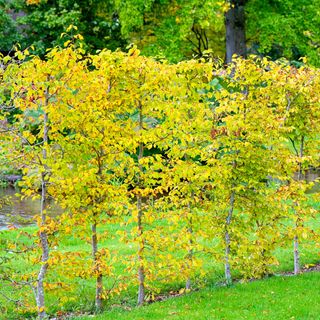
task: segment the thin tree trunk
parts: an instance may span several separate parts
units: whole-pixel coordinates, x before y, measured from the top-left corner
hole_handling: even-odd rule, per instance
[[[236,191],[232,190],[230,198],[230,205],[227,218],[226,219],[225,239],[225,276],[227,284],[231,284],[232,282],[232,278],[231,274],[229,258],[230,258],[230,240],[229,227],[231,223],[233,213],[234,209],[235,196],[235,192]]]
[[[294,259],[294,274],[296,275],[300,273],[300,261],[299,244],[299,240],[298,235],[295,235],[294,238],[293,243],[294,251],[293,249]],[[301,137],[300,145],[299,156],[300,160],[299,163],[298,180],[299,182],[302,181],[302,160],[304,152],[304,136]],[[296,224],[295,226],[297,229],[298,225],[299,217],[298,215],[296,219]],[[299,214],[298,212],[297,215]]]
[[[40,241],[42,253],[41,262],[42,263],[38,274],[37,280],[36,297],[36,301],[38,312],[39,319],[43,319],[46,317],[45,306],[44,280],[48,267],[49,251],[48,236],[46,232],[42,230],[46,223],[46,177],[47,171],[45,166],[44,172],[41,173],[41,195],[40,214],[41,218],[40,233]],[[43,145],[42,154],[44,162],[47,158],[46,148],[48,141],[48,116],[46,112],[44,114],[44,122]],[[48,97],[48,89],[46,94]],[[46,104],[48,101],[46,98]]]
[[[144,240],[142,238],[140,241],[138,255],[139,268],[138,269],[138,279],[139,283],[138,294],[138,299],[137,303],[138,305],[142,305],[144,301],[145,297],[145,274],[143,265],[143,262]],[[142,202],[140,194],[137,199],[138,219],[138,234],[140,238],[143,236],[142,216],[143,216],[142,207]]]
[[[191,216],[189,220],[188,221],[189,226],[188,227],[188,232],[190,236],[189,242],[190,248],[188,251],[188,255],[187,258],[189,261],[190,265],[192,265],[193,255],[193,248],[192,250],[193,241],[192,236],[193,232],[193,228],[192,213],[191,203],[189,202],[188,208]],[[191,290],[191,281],[190,276],[189,276],[186,282],[186,290]],[[192,191],[191,198],[193,200],[194,195]]]
[[[143,235],[143,225],[142,220],[143,216],[142,203],[142,199],[140,195],[138,195],[137,198],[138,222],[138,236],[140,239],[138,255],[138,261],[139,265],[138,270],[138,279],[139,283],[138,292],[138,297],[137,304],[142,305],[144,301],[145,297],[145,273],[143,265],[144,242]],[[138,164],[140,173],[138,176],[138,184],[141,188],[141,181],[140,174],[144,171],[140,163],[140,162],[144,155],[144,147],[142,142],[139,143]],[[140,104],[139,109],[139,131],[143,130],[143,122],[142,107]]]
[[[187,259],[189,260],[190,265],[192,264],[193,256],[193,250],[191,249],[188,250],[188,255]],[[192,238],[193,228],[192,230],[192,225],[188,228],[188,232],[190,235],[189,245],[192,246],[193,242],[191,236]],[[189,276],[186,282],[186,290],[191,290],[191,280],[190,276]]]
[[[296,275],[300,273],[300,263],[299,246],[299,240],[297,235],[295,235],[294,238],[294,274]]]
[[[189,225],[188,232],[190,236],[189,243],[189,244],[191,248],[188,250],[188,254],[187,259],[189,260],[190,266],[192,265],[193,257],[193,253],[192,244],[193,246],[192,235],[193,231],[192,226],[192,219],[191,217],[189,221]],[[190,276],[189,276],[186,282],[186,290],[191,290],[191,280]]]
[[[230,63],[234,54],[244,57],[246,56],[246,46],[245,23],[245,8],[246,0],[230,0],[230,9],[226,12],[225,17],[226,41],[226,63]]]
[[[97,225],[95,221],[94,222],[91,227],[92,233],[92,254],[94,262],[95,271],[97,272],[96,279],[96,286],[95,305],[97,310],[100,310],[102,306],[102,290],[103,288],[102,275],[99,269],[99,260],[97,255],[98,253],[98,249],[97,230]]]
[[[100,269],[100,259],[98,255],[98,247],[97,226],[97,213],[93,212],[93,224],[91,225],[92,237],[91,243],[92,245],[92,254],[94,266],[94,270],[96,275],[96,287],[95,302],[95,306],[97,310],[101,310],[102,306],[103,281],[103,277],[102,273]],[[102,170],[102,166],[101,159],[98,153],[97,152],[98,160],[98,170],[97,174],[99,178],[101,178]],[[95,201],[100,202],[100,199]]]

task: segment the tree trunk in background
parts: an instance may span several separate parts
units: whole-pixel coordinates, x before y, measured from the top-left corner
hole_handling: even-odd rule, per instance
[[[225,17],[226,39],[226,63],[230,63],[234,54],[244,57],[246,56],[246,47],[245,24],[245,6],[246,0],[230,0],[230,9],[226,12]]]

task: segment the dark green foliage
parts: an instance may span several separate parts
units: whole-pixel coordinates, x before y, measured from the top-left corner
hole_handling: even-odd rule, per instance
[[[17,0],[11,5],[16,12],[24,12],[21,16],[16,19],[19,26],[24,26],[23,31],[19,36],[23,36],[22,47],[34,45],[36,53],[40,54],[44,54],[46,49],[58,45],[62,45],[66,38],[61,38],[61,34],[66,31],[69,25],[74,25],[78,27],[78,30],[73,30],[73,34],[78,33],[82,34],[87,47],[90,51],[103,48],[108,48],[114,50],[119,47],[122,48],[127,44],[120,34],[120,24],[116,14],[109,2],[98,0],[72,1],[73,0],[56,0],[40,1],[39,4],[27,5],[24,0]]]
[[[297,60],[301,57],[305,56],[309,58],[310,63],[316,65],[320,65],[320,31],[319,0],[269,0],[265,1],[255,0],[250,0],[247,5],[247,35],[251,47],[251,51],[269,55],[274,59],[285,57],[291,60]]]
[[[212,0],[208,1],[191,0],[187,1],[179,0],[75,0],[42,0],[37,4],[27,5],[25,0],[17,0],[7,1],[1,0],[0,5],[0,24],[1,28],[0,45],[2,51],[8,51],[18,40],[24,47],[34,44],[36,48],[36,53],[43,54],[47,48],[63,44],[65,38],[61,39],[60,35],[72,24],[78,26],[78,31],[72,31],[83,34],[85,42],[90,50],[106,48],[113,50],[120,48],[124,49],[128,43],[136,43],[144,55],[165,58],[172,62],[176,62],[193,57],[200,57],[208,50],[212,51],[214,57],[224,58],[225,52],[225,21],[224,14],[227,9],[227,1]],[[256,53],[270,56],[274,59],[284,57],[290,60],[297,60],[303,56],[307,56],[312,64],[319,65],[320,31],[320,20],[318,12],[319,0],[268,0],[264,1],[256,0],[245,1],[247,45],[249,53]]]
[[[193,1],[170,0],[158,1],[154,0],[144,1],[139,0],[125,1],[119,0],[115,2],[121,21],[123,34],[139,43],[143,53],[149,55],[163,55],[172,61],[177,61],[182,59],[189,58],[193,55],[200,57],[205,50],[209,49],[213,51],[213,56],[224,57],[225,35],[224,20],[225,2],[216,0],[207,1],[191,0]],[[256,0],[249,0],[245,2],[246,20],[247,46],[250,53],[258,53],[270,56],[274,59],[282,57],[292,60],[296,60],[305,55],[313,65],[319,65],[320,35],[319,0],[268,0],[264,1]]]
[[[4,53],[9,52],[12,48],[13,44],[19,41],[21,37],[18,32],[17,24],[11,11],[9,2],[5,0],[0,0],[0,52]]]

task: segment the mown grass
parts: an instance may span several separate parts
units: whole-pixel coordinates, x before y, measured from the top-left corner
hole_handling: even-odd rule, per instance
[[[243,319],[262,320],[318,320],[320,316],[320,306],[319,302],[320,294],[320,273],[310,272],[295,277],[291,276],[276,276],[263,280],[256,281],[248,283],[239,283],[231,287],[214,287],[203,289],[198,292],[191,293],[180,297],[172,298],[162,302],[157,302],[152,304],[127,311],[122,308],[114,307],[111,311],[107,311],[102,314],[94,316],[73,317],[72,319],[85,320],[93,319],[97,320],[110,319],[133,320],[196,319],[207,320],[239,320]]]

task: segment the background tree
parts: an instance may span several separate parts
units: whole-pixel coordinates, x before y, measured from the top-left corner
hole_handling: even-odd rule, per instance
[[[116,5],[122,26],[122,33],[128,36],[131,32],[138,35],[142,32],[147,39],[141,46],[143,53],[149,53],[151,48],[159,53],[165,45],[171,49],[170,59],[175,60],[182,58],[181,51],[184,57],[190,57],[194,50],[199,54],[198,50],[211,49],[214,56],[226,57],[226,62],[230,62],[233,54],[245,56],[245,51],[271,55],[274,59],[283,56],[289,59],[297,59],[302,56],[308,56],[313,64],[319,65],[319,19],[317,13],[318,4],[317,0],[309,1],[263,1],[249,0],[203,1],[192,0],[187,3],[180,1],[165,1],[159,5],[156,1],[144,2],[129,2],[124,6],[122,1],[117,1]],[[204,42],[203,46],[199,46],[199,42]],[[170,43],[177,43],[176,48]],[[150,33],[152,37],[147,38]]]
[[[14,44],[21,40],[21,34],[19,34],[18,29],[17,23],[15,20],[15,13],[11,10],[9,1],[2,0],[4,1],[0,1],[0,52],[4,53],[9,52],[12,48],[13,44]]]
[[[19,40],[24,48],[34,44],[36,53],[43,55],[48,48],[52,48],[57,45],[62,45],[65,40],[59,36],[66,31],[69,25],[75,25],[78,29],[77,33],[81,33],[85,39],[88,50],[93,50],[107,48],[114,50],[118,48],[124,48],[126,43],[120,33],[120,22],[111,2],[98,0],[90,1],[67,1],[61,0],[35,1],[15,0],[6,5],[10,8],[10,15],[15,17],[16,28],[19,38],[7,39],[8,45],[3,49],[10,48],[15,41]]]
[[[226,44],[226,54],[225,59],[226,63],[230,63],[234,54],[239,56],[246,57],[247,50],[246,33],[246,21],[245,4],[249,1],[245,0],[229,0],[228,2],[229,6],[225,14],[225,22]]]
[[[269,0],[265,1],[249,0],[246,6],[247,28],[247,38],[250,52],[267,55],[274,59],[285,57],[290,60],[297,60],[301,57],[308,57],[309,62],[316,66],[320,66],[319,54],[320,34],[319,30],[320,22],[319,14],[316,14],[320,3],[316,0],[304,0],[300,1],[280,0]]]
[[[113,50],[126,47],[126,43],[136,43],[144,55],[165,57],[174,63],[195,56],[202,56],[207,50],[212,51],[212,55],[230,62],[233,54],[245,56],[247,52],[271,56],[274,60],[282,56],[292,60],[297,60],[302,56],[307,56],[312,64],[319,65],[320,20],[317,13],[318,7],[318,0],[289,1],[269,0],[263,2],[255,0],[217,0],[205,1],[194,0],[186,2],[181,0],[147,1],[103,1],[99,0],[89,1],[65,1],[61,0],[39,1],[14,0],[8,4],[11,14],[6,8],[3,14],[3,22],[10,32],[9,37],[4,38],[3,48],[10,48],[15,41],[20,40],[24,47],[34,44],[38,53],[44,53],[46,49],[62,43],[60,35],[71,24],[76,25],[83,36],[90,50],[108,48]],[[20,15],[14,20],[9,16]]]

